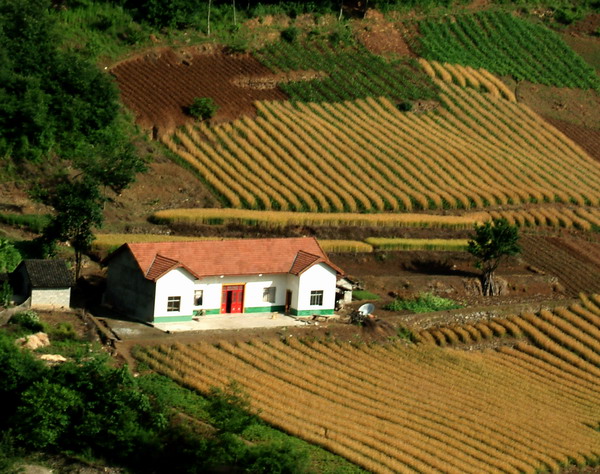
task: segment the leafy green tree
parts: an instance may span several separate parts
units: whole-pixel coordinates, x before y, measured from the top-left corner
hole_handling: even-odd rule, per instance
[[[43,379],[33,383],[22,395],[21,402],[15,417],[19,420],[17,439],[23,443],[35,449],[42,449],[58,445],[65,432],[72,422],[74,414],[82,404],[81,396],[76,391],[56,383]]]
[[[482,284],[483,294],[487,296],[493,296],[497,294],[497,289],[494,280],[494,273],[502,262],[508,257],[517,255],[522,251],[518,243],[519,239],[518,228],[517,226],[510,225],[506,219],[496,219],[498,220],[489,221],[481,225],[475,226],[475,234],[471,236],[471,240],[468,243],[468,252],[476,258],[476,267],[482,271]]]
[[[188,108],[188,112],[192,117],[203,120],[204,119],[208,119],[214,117],[218,109],[218,106],[211,97],[196,97]]]
[[[43,232],[43,239],[47,242],[57,241],[70,243],[75,253],[75,274],[77,280],[80,275],[83,254],[89,250],[94,239],[93,229],[102,226],[103,220],[103,206],[105,199],[100,192],[97,182],[87,176],[77,179],[71,179],[63,176],[53,185],[38,189],[33,195],[39,200],[53,207],[57,212]]]
[[[6,273],[10,273],[16,268],[21,261],[22,257],[20,253],[14,246],[11,242],[6,239],[0,239],[0,272]]]

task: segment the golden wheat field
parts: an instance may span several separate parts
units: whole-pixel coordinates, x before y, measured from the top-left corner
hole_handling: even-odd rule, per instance
[[[423,113],[401,113],[390,100],[372,98],[336,104],[321,103],[257,102],[258,119],[245,118],[218,126],[190,125],[162,138],[166,145],[194,168],[233,208],[318,212],[410,211],[428,209],[464,209],[546,202],[597,206],[600,201],[600,165],[576,144],[524,105],[515,102],[511,92],[489,73],[463,67],[433,63],[427,66],[441,90],[442,107]]]
[[[265,421],[289,433],[322,446],[373,472],[445,472],[458,473],[559,471],[569,464],[581,465],[598,460],[600,453],[600,390],[600,296],[582,297],[580,302],[569,307],[467,325],[426,330],[416,334],[417,344],[400,341],[372,344],[354,344],[347,342],[300,341],[293,338],[268,342],[176,344],[142,348],[137,357],[153,369],[201,392],[207,392],[211,386],[222,386],[232,379],[237,380],[250,396],[254,407]],[[499,349],[464,350],[484,340],[494,340]],[[454,344],[462,350],[439,346]]]

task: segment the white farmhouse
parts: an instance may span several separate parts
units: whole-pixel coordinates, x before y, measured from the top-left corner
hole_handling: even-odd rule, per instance
[[[282,312],[293,315],[329,315],[334,313],[337,276],[343,272],[328,259],[315,238],[272,238],[233,240],[182,242],[138,243],[124,244],[107,258],[108,271],[105,301],[129,316],[145,322],[156,323],[187,321],[198,315],[267,312]]]

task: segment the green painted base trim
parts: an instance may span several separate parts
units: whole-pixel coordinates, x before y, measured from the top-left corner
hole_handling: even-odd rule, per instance
[[[293,308],[290,308],[290,313],[295,316],[300,316],[321,315],[331,315],[335,314],[333,309],[313,310],[301,310],[299,311]]]
[[[192,320],[192,315],[186,315],[184,316],[155,316],[153,322],[156,323],[179,322],[183,322],[190,321]]]
[[[271,305],[273,306],[255,307],[248,307],[244,308],[244,313],[259,313],[278,312],[282,313],[285,309],[285,305]]]
[[[207,309],[206,311],[205,309],[204,315],[213,315],[220,314],[220,309]]]

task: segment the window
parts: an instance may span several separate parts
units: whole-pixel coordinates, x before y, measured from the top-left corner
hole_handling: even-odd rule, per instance
[[[275,303],[276,287],[268,287],[263,289],[263,302],[271,303]]]
[[[203,290],[195,290],[194,295],[194,305],[197,306],[202,306],[203,304]]]
[[[167,307],[167,311],[170,312],[180,311],[181,300],[181,296],[172,296],[168,297]]]
[[[310,298],[310,305],[313,306],[322,306],[323,304],[323,290],[318,290],[314,291],[311,291]]]

